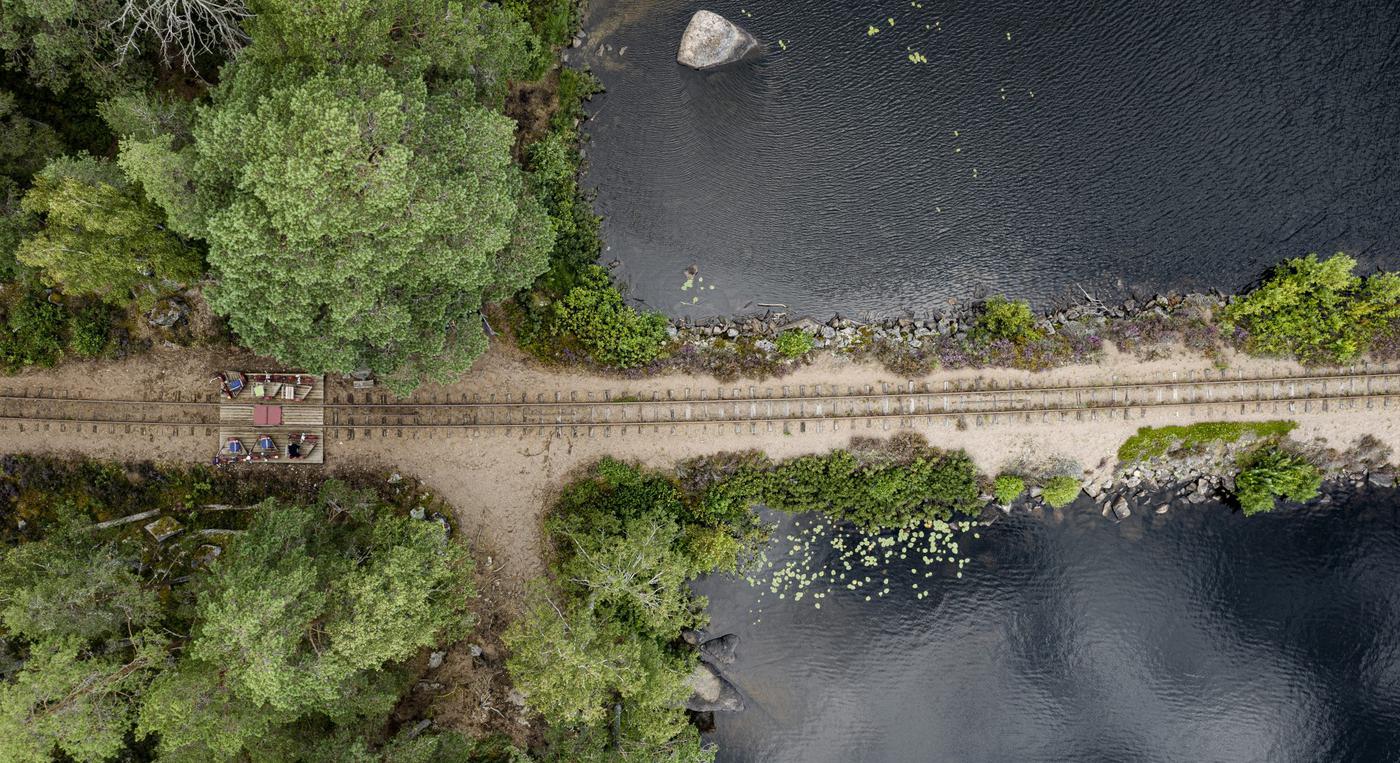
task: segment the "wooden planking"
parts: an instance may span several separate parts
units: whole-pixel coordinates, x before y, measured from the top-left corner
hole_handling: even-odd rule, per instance
[[[296,427],[320,427],[324,425],[324,410],[321,406],[311,407],[304,406],[284,407],[282,411],[284,425]]]
[[[324,408],[317,406],[302,406],[282,406],[283,426],[310,427],[324,427],[325,419]],[[240,425],[253,426],[253,407],[249,405],[226,405],[220,407],[220,423],[228,425]]]
[[[230,404],[220,405],[220,423],[245,424],[251,425],[253,420],[253,405]]]

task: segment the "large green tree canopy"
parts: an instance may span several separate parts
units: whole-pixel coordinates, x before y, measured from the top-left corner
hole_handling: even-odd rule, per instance
[[[345,372],[365,366],[404,390],[426,377],[442,378],[465,369],[486,346],[479,313],[483,304],[525,286],[544,269],[554,233],[543,208],[527,196],[521,172],[511,159],[515,123],[478,103],[525,65],[523,46],[487,44],[487,34],[528,35],[528,29],[491,6],[419,0],[296,3],[264,0],[250,26],[254,42],[225,72],[211,104],[196,115],[192,144],[180,149],[166,136],[124,139],[122,167],[149,188],[182,232],[206,238],[215,286],[208,298],[251,349],[312,370]]]
[[[41,269],[45,280],[71,293],[93,295],[120,305],[134,298],[140,303],[151,304],[161,291],[176,288],[198,277],[200,270],[199,255],[166,228],[162,210],[145,199],[139,187],[129,182],[116,166],[107,161],[81,155],[53,160],[35,177],[33,187],[23,196],[22,209],[43,219],[42,228],[19,244],[16,257],[23,263]]]

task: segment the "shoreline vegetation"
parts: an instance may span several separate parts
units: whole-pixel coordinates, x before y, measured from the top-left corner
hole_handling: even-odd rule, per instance
[[[696,324],[626,307],[618,288],[604,283],[605,270],[595,265],[563,298],[537,288],[529,294],[536,315],[557,315],[516,334],[522,346],[543,362],[632,378],[672,372],[713,375],[721,381],[780,377],[825,354],[858,362],[876,362],[894,374],[913,378],[939,370],[1001,368],[1036,371],[1099,361],[1106,344],[1145,360],[1163,357],[1179,346],[1223,365],[1226,349],[1253,356],[1292,359],[1311,366],[1340,366],[1368,358],[1381,362],[1400,361],[1400,275],[1382,271],[1366,277],[1354,275],[1356,261],[1341,252],[1322,260],[1315,255],[1285,260],[1266,274],[1258,287],[1236,296],[1171,293],[1109,306],[1092,299],[1040,316],[1027,303],[998,296],[956,307],[930,319],[892,318],[870,324],[837,317],[825,322],[770,313],[762,317],[713,320]],[[516,327],[526,325],[523,312],[507,311]]]
[[[754,584],[768,544],[781,542],[758,517],[757,508],[818,517],[809,534],[785,538],[795,554],[819,540],[841,551],[839,564],[816,570],[793,564],[771,571],[769,590],[780,598],[807,599],[816,610],[836,585],[856,591],[886,564],[910,565],[920,556],[930,578],[945,566],[962,577],[958,540],[1006,512],[1062,509],[1084,496],[1121,521],[1129,504],[1150,500],[1228,501],[1248,516],[1274,509],[1280,499],[1297,503],[1317,500],[1325,477],[1342,485],[1393,488],[1389,450],[1375,441],[1361,441],[1346,452],[1326,451],[1287,440],[1293,422],[1269,421],[1144,428],[1122,445],[1117,481],[1082,482],[1071,463],[1030,466],[993,476],[979,473],[964,453],[935,450],[919,435],[853,440],[848,448],[775,462],[759,452],[719,453],[657,471],[604,458],[567,485],[544,521],[552,552],[548,578],[534,588],[526,615],[512,624],[504,639],[513,651],[507,669],[554,731],[553,742],[577,760],[591,760],[608,748],[628,759],[702,761],[714,752],[701,746],[696,727],[710,722],[704,713],[682,715],[681,704],[710,674],[694,632],[706,626],[705,603],[686,583],[705,574],[743,574]],[[732,651],[732,636],[719,636]]]
[[[965,453],[933,448],[918,434],[856,439],[833,452],[774,460],[757,451],[718,453],[657,470],[603,458],[566,484],[543,520],[551,548],[548,578],[534,581],[522,614],[499,618],[475,603],[489,588],[448,519],[455,512],[414,479],[366,472],[249,471],[22,456],[0,458],[0,490],[8,518],[1,539],[0,723],[7,759],[43,761],[57,748],[76,760],[105,760],[117,751],[225,761],[245,754],[291,760],[458,761],[713,761],[715,751],[697,736],[706,715],[683,710],[704,671],[693,633],[706,625],[705,604],[687,583],[706,574],[756,575],[774,538],[757,509],[820,517],[812,529],[838,545],[847,572],[786,567],[770,571],[772,592],[820,607],[833,586],[853,588],[895,559],[923,557],[926,576],[963,574],[958,540],[1005,513],[1057,511],[1076,501],[1111,512],[1161,496],[1199,502],[1229,500],[1249,516],[1286,501],[1313,501],[1325,477],[1343,487],[1394,487],[1389,449],[1366,438],[1342,453],[1288,440],[1292,421],[1264,421],[1144,428],[1126,442],[1113,480],[1084,480],[1076,464],[1049,461],[983,474]],[[435,698],[436,672],[455,651],[478,677],[463,680],[507,714],[439,723],[448,694]]]

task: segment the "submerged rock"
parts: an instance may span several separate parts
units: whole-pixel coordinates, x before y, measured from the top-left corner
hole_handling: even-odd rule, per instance
[[[697,712],[718,711],[737,711],[745,709],[742,697],[736,688],[722,677],[708,664],[700,663],[687,679],[687,683],[694,693],[685,703],[685,708]]]
[[[695,12],[682,38],[677,58],[678,63],[697,69],[708,69],[723,66],[741,60],[759,47],[758,41],[747,31],[716,13],[705,10]]]
[[[1127,500],[1124,496],[1119,496],[1112,505],[1112,511],[1114,516],[1120,521],[1131,516],[1131,511]]]
[[[733,664],[739,640],[738,635],[730,633],[706,641],[699,646],[701,659],[714,664],[723,665]]]
[[[686,706],[702,703],[713,703],[718,701],[722,693],[722,679],[704,664],[698,664],[687,680],[688,687],[692,689],[693,695]]]

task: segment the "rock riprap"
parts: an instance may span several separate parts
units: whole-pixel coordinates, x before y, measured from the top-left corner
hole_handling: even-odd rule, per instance
[[[706,10],[700,10],[694,14],[683,35],[677,57],[679,63],[697,69],[711,69],[740,61],[759,47],[759,42],[752,34],[720,15]]]

